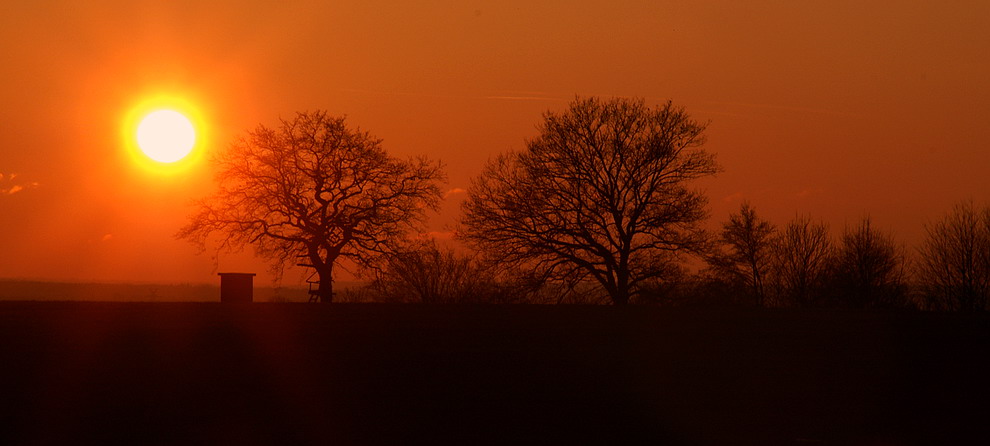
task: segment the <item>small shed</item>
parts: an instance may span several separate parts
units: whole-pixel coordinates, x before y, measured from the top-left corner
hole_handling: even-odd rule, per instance
[[[244,302],[249,303],[253,302],[253,277],[257,274],[253,273],[218,273],[221,279],[220,290],[220,303],[237,303]]]

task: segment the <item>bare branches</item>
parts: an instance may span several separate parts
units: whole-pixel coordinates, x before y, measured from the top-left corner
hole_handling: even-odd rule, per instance
[[[708,260],[713,269],[721,275],[742,283],[757,304],[767,305],[767,283],[774,251],[776,227],[770,222],[759,218],[754,208],[748,203],[742,203],[739,214],[730,214],[729,221],[724,224],[719,242],[728,249],[728,252],[717,251]]]
[[[776,305],[785,305],[794,304],[802,306],[811,306],[819,297],[818,292],[827,275],[834,249],[827,225],[823,223],[816,223],[807,217],[797,217],[780,232],[774,251],[774,282],[777,300]]]
[[[607,101],[577,98],[564,113],[546,113],[540,136],[528,142],[526,152],[504,154],[491,161],[482,175],[472,184],[464,209],[465,238],[500,261],[535,268],[535,274],[562,279],[578,274],[589,274],[617,304],[624,304],[637,292],[636,284],[647,278],[656,278],[668,269],[653,263],[656,251],[693,252],[703,247],[706,238],[696,225],[706,217],[706,198],[700,193],[687,188],[686,181],[716,173],[717,166],[712,155],[699,149],[705,126],[690,119],[684,111],[669,104],[649,109],[642,100],[615,99]]]
[[[933,224],[926,226],[927,238],[919,251],[921,255],[918,273],[931,309],[965,311],[985,311],[990,303],[990,206],[979,209],[971,202],[964,202],[956,205],[952,212]]]
[[[871,219],[867,216],[855,227],[845,229],[835,256],[832,281],[837,303],[853,307],[886,307],[903,306],[906,296],[905,257],[891,235],[883,233],[872,226]]]
[[[753,303],[764,306],[838,306],[858,308],[871,307],[904,307],[908,305],[908,288],[906,274],[906,257],[891,235],[875,229],[867,216],[857,226],[845,228],[838,246],[834,246],[826,224],[812,221],[809,217],[798,216],[779,231],[768,221],[759,219],[751,206],[744,202],[739,214],[732,214],[724,225],[720,245],[707,260],[710,265],[705,278],[713,286],[727,287],[729,294],[739,293],[754,296]]]
[[[377,269],[372,287],[380,297],[387,301],[413,301],[425,303],[482,303],[503,302],[514,294],[508,289],[497,285],[494,272],[490,265],[483,265],[477,256],[460,255],[449,247],[441,247],[434,241],[412,243],[393,255],[383,258],[383,264]]]
[[[423,220],[425,209],[437,209],[441,194],[438,182],[444,179],[440,164],[421,158],[405,161],[389,157],[381,146],[381,141],[364,132],[347,128],[343,117],[333,117],[322,111],[298,114],[291,120],[281,120],[278,129],[260,125],[214,158],[218,192],[197,203],[197,210],[177,235],[204,247],[211,236],[219,235],[219,249],[236,249],[252,244],[258,254],[273,261],[278,272],[288,262],[302,257],[315,268],[328,288],[333,266],[341,256],[362,262],[375,253],[385,252],[398,245],[407,232]]]

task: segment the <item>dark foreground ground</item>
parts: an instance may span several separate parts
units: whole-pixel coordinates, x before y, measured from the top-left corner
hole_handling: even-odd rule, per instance
[[[353,305],[164,303],[0,302],[0,444],[150,443],[155,444],[424,444],[866,444],[990,444],[990,321],[987,317],[912,313],[626,308],[601,307]]]

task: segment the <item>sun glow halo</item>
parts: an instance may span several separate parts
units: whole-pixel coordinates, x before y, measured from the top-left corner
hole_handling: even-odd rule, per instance
[[[201,162],[209,145],[209,121],[201,106],[202,100],[194,95],[191,99],[188,92],[181,95],[160,93],[146,96],[127,110],[121,117],[120,138],[128,161],[153,178],[168,177],[176,175],[186,175],[202,166]]]
[[[186,157],[192,150],[195,144],[196,137],[195,130],[190,120],[179,112],[165,109],[153,111],[143,118],[137,128],[137,143],[142,152],[150,158],[161,163],[173,163]]]

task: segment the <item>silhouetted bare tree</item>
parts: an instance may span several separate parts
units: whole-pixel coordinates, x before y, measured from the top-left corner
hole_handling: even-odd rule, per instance
[[[834,250],[827,225],[823,223],[814,223],[809,217],[797,217],[780,232],[774,247],[773,273],[777,302],[774,304],[795,304],[801,306],[809,306],[815,303],[821,290],[821,286],[826,278]]]
[[[728,251],[717,250],[708,260],[710,267],[720,276],[734,282],[741,282],[758,305],[765,305],[767,296],[766,283],[771,265],[776,227],[770,222],[759,218],[750,203],[742,203],[739,214],[730,214],[729,221],[724,224],[720,242]]]
[[[905,257],[894,241],[892,236],[879,231],[872,226],[870,218],[866,217],[854,228],[846,228],[843,233],[841,243],[836,251],[831,283],[837,303],[845,306],[862,307],[888,307],[904,305],[906,293]]]
[[[332,302],[332,271],[340,259],[349,258],[361,264],[369,261],[370,256],[392,250],[423,217],[425,208],[436,208],[441,195],[438,184],[443,178],[440,164],[419,158],[406,161],[390,157],[381,146],[381,141],[360,130],[347,128],[344,117],[333,117],[322,111],[299,113],[291,120],[281,120],[277,129],[260,125],[213,158],[218,188],[215,194],[198,202],[198,208],[177,235],[204,247],[212,234],[219,235],[219,249],[237,249],[252,244],[258,254],[272,260],[274,270],[279,273],[286,263],[302,258],[319,274],[320,302]]]
[[[504,154],[489,162],[483,174],[472,183],[464,209],[465,239],[498,261],[528,268],[539,278],[572,282],[590,280],[599,285],[616,305],[627,304],[642,282],[662,276],[672,255],[698,251],[707,239],[698,224],[706,217],[706,196],[688,188],[687,181],[716,173],[717,165],[713,155],[697,148],[703,144],[705,125],[692,120],[683,109],[668,103],[651,109],[643,100],[577,98],[564,113],[546,112],[538,138],[528,141],[526,151]]]
[[[919,277],[930,307],[936,309],[962,311],[986,311],[990,298],[990,208],[978,209],[973,202],[964,202],[956,205],[953,211],[934,224],[926,225],[927,238],[920,249]]]

